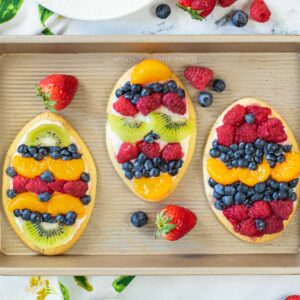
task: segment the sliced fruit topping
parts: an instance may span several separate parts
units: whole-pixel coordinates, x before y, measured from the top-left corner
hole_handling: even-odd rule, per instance
[[[165,145],[163,149],[162,150],[162,157],[165,161],[178,160],[182,158],[183,158],[184,154],[182,151],[182,148],[180,143],[171,143],[166,145]]]
[[[11,212],[12,212],[17,209],[21,210],[26,209],[33,211],[36,211],[40,213],[47,213],[48,211],[48,203],[44,202],[41,202],[36,194],[28,192],[20,194],[18,194],[13,200],[9,202],[8,207]]]
[[[204,91],[209,84],[213,79],[214,78],[214,74],[212,70],[208,68],[200,66],[190,66],[185,69],[184,73],[184,77],[189,81],[192,86],[199,90]]]
[[[137,158],[137,157],[139,153],[139,148],[135,145],[127,142],[122,144],[116,157],[118,162],[122,164],[131,160]]]
[[[47,159],[43,159],[42,161],[37,161],[33,158],[24,158],[20,156],[14,156],[12,160],[12,164],[14,168],[18,174],[28,178],[33,178],[40,175],[40,174],[48,169],[48,166]]]
[[[143,96],[138,99],[136,107],[144,116],[146,116],[151,112],[155,110],[161,106],[162,100],[162,94],[160,93],[153,93],[153,94],[145,96]]]
[[[181,98],[179,97],[178,93],[174,92],[170,92],[170,93],[165,94],[162,99],[162,104],[174,113],[178,114],[183,115],[186,113],[186,105],[185,101]]]
[[[153,125],[153,129],[164,141],[169,142],[178,142],[182,140],[190,135],[194,132],[195,128],[194,122],[184,118],[177,120],[173,120],[169,115],[153,112],[149,115],[152,125]]]
[[[245,121],[246,108],[243,106],[239,104],[237,105],[236,105],[226,113],[223,119],[224,124],[228,124],[234,126],[238,126],[242,125]]]
[[[160,157],[160,147],[159,143],[155,142],[151,143],[148,143],[144,141],[141,141],[137,143],[137,146],[140,151],[141,152],[146,155],[147,158],[153,159],[156,157]]]
[[[231,125],[225,124],[222,125],[216,128],[217,136],[218,140],[218,144],[222,145],[223,146],[227,146],[227,147],[234,143],[235,133],[235,127]]]
[[[109,115],[108,117],[108,121],[111,128],[124,142],[129,142],[133,143],[139,140],[143,139],[143,138],[151,129],[151,127],[149,123],[144,122],[135,120],[130,118],[120,117],[113,115]]]
[[[119,113],[124,116],[129,116],[133,117],[134,116],[138,113],[138,111],[135,105],[130,102],[130,100],[126,99],[123,95],[119,97],[117,101],[113,103],[113,108]]]
[[[287,139],[287,135],[285,131],[284,127],[282,123],[279,119],[274,118],[270,119],[260,125],[257,132],[258,133],[258,137],[266,141],[271,142],[278,143],[283,142]]]

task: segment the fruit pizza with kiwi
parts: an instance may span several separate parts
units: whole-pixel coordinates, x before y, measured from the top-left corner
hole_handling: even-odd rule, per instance
[[[3,202],[5,211],[9,221],[15,231],[22,241],[31,249],[47,255],[53,255],[61,253],[67,250],[79,239],[87,224],[91,214],[95,199],[96,185],[96,171],[93,159],[87,147],[77,133],[65,119],[51,112],[39,115],[28,123],[19,133],[13,142],[8,151],[4,165],[3,186]]]
[[[298,145],[290,128],[281,116],[271,107],[262,101],[251,98],[247,98],[235,102],[222,113],[214,125],[209,136],[205,150],[203,164],[203,168],[206,195],[213,210],[220,222],[234,235],[244,241],[252,243],[260,243],[272,240],[278,236],[290,222],[298,206],[299,188],[298,179],[300,172],[300,157]]]
[[[107,108],[108,118],[106,133],[107,146],[110,158],[117,172],[129,188],[139,197],[145,200],[155,202],[163,200],[172,193],[182,178],[190,162],[195,147],[196,127],[196,118],[192,103],[185,89],[180,81],[168,66],[157,60],[148,59],[139,63],[127,71],[118,81],[110,97]]]

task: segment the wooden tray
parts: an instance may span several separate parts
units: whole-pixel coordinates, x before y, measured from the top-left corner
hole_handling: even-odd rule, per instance
[[[111,36],[87,37],[0,37],[0,134],[1,138],[0,153],[2,163],[9,145],[23,125],[45,109],[35,95],[35,84],[48,73],[69,73],[78,77],[80,84],[76,98],[72,105],[62,113],[78,131],[94,155],[99,177],[95,207],[88,228],[77,244],[63,256],[45,257],[36,255],[26,248],[11,229],[1,207],[0,260],[0,274],[9,274],[163,274],[273,274],[277,273],[300,274],[299,235],[300,210],[280,238],[264,245],[252,245],[241,242],[228,233],[217,221],[210,209],[203,190],[202,167],[203,148],[210,129],[217,117],[233,100],[250,96],[268,101],[287,120],[300,142],[300,124],[299,119],[300,37],[265,36]],[[214,94],[214,104],[205,110],[196,104],[197,91],[186,84],[194,102],[198,119],[198,137],[193,160],[183,180],[173,195],[163,203],[157,204],[143,202],[133,195],[116,174],[108,158],[105,141],[106,106],[109,95],[115,83],[122,73],[142,59],[153,56],[167,63],[181,79],[184,67],[190,64],[206,65],[212,68],[218,76],[227,82],[227,90],[221,94]],[[199,220],[197,227],[186,238],[173,243],[160,239],[154,240],[154,220],[156,212],[167,203],[181,204],[196,212]],[[149,225],[139,230],[133,227],[129,221],[131,213],[137,210],[145,210],[150,218]]]

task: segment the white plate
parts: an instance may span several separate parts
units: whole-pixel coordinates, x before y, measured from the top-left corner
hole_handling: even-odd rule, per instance
[[[58,14],[67,17],[74,19],[87,20],[102,20],[111,19],[124,16],[132,13],[144,7],[155,0],[37,0],[41,5]]]

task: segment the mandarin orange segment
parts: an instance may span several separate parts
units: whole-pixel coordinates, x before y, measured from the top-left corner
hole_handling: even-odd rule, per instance
[[[285,161],[275,166],[272,171],[271,176],[274,180],[279,181],[287,182],[292,180],[298,177],[300,172],[300,154],[295,152],[289,152],[291,153],[286,153],[285,157]]]
[[[71,181],[72,180],[77,180],[79,179],[82,172],[84,172],[85,168],[85,164],[83,160],[84,159],[77,159],[69,160],[65,161],[60,159],[55,160],[49,157],[48,162],[49,170],[53,173],[56,179],[63,180]]]
[[[44,159],[40,161],[36,161],[35,159],[31,158],[24,158],[20,156],[15,156],[12,160],[12,164],[14,168],[18,174],[28,178],[33,178],[40,175],[40,174],[48,169],[47,160],[47,158],[44,158]]]
[[[171,191],[173,184],[173,180],[171,176],[167,174],[162,174],[158,177],[146,178],[134,179],[134,188],[137,194],[144,198],[154,202],[159,201],[163,198]]]
[[[131,83],[134,84],[147,84],[152,82],[163,81],[168,80],[171,76],[171,70],[165,65],[159,61],[157,60],[151,59],[147,59],[136,65],[133,69],[131,76]]]

